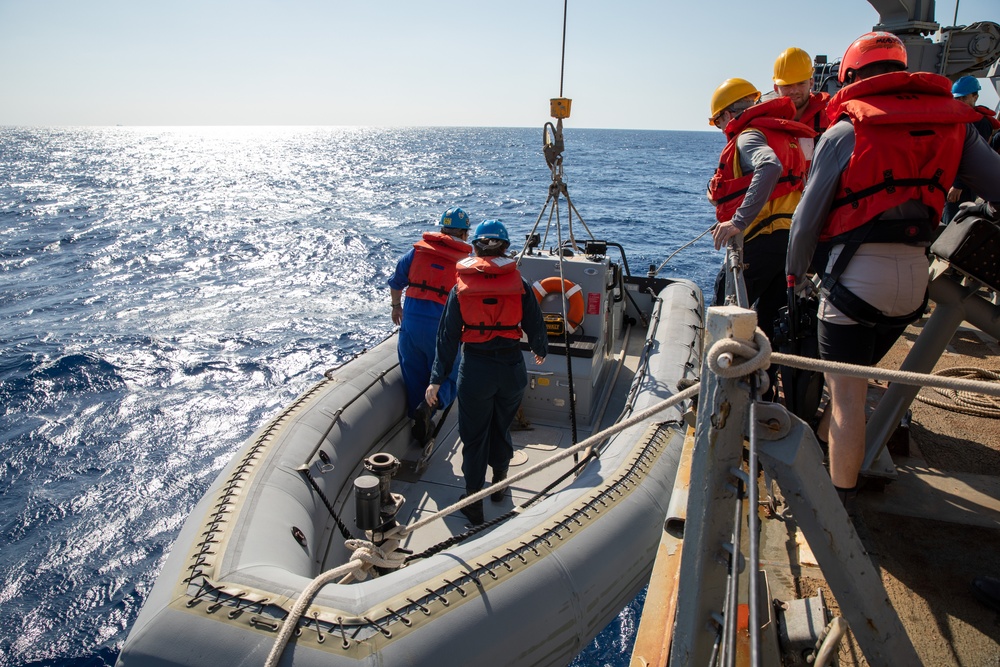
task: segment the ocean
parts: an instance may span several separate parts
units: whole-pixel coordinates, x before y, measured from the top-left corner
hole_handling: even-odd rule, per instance
[[[249,434],[331,369],[392,334],[387,281],[398,257],[451,206],[461,206],[475,222],[500,218],[516,240],[530,232],[546,201],[551,176],[542,155],[542,128],[404,128],[109,127],[105,128],[0,128],[0,649],[0,666],[111,666],[189,511]],[[564,175],[575,209],[574,232],[621,243],[632,274],[644,274],[715,222],[704,192],[724,139],[719,132],[580,130],[565,131]],[[577,666],[627,666],[643,601],[641,594],[575,660]],[[707,292],[723,259],[707,236],[675,256],[658,275],[690,278]]]

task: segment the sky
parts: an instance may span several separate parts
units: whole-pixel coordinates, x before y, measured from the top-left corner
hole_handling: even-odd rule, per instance
[[[837,59],[852,41],[878,23],[878,14],[868,2],[860,0],[569,0],[564,73],[560,81],[563,17],[563,0],[160,0],[0,0],[0,125],[265,125],[474,126],[539,127],[549,120],[549,99],[561,94],[574,100],[568,127],[707,131],[710,94],[727,77],[745,77],[763,91],[770,90],[774,59],[789,45]],[[1000,20],[1000,0],[960,0],[957,24]],[[938,0],[936,21],[951,26],[956,6],[954,0]],[[980,103],[995,108],[998,98],[986,79]]]

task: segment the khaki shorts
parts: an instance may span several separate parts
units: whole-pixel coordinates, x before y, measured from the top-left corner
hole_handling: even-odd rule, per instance
[[[912,313],[921,306],[928,283],[929,262],[925,248],[904,244],[884,243],[862,244],[841,276],[839,282],[856,295],[889,316],[900,316]],[[821,297],[817,316],[821,321],[838,325],[851,325],[857,323]],[[831,250],[826,269],[830,271],[845,246],[837,245]]]

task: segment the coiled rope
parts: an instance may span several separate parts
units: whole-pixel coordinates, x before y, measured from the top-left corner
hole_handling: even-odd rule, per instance
[[[1000,418],[1000,399],[978,393],[948,388],[936,388],[932,391],[948,399],[942,399],[918,393],[915,398],[920,401],[929,405],[969,415],[990,418]],[[969,367],[955,367],[940,370],[932,373],[937,376],[955,377],[973,380],[1000,381],[1000,373],[992,370]]]

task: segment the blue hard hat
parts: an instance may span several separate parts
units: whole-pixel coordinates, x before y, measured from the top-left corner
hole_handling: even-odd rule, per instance
[[[459,207],[455,207],[447,210],[440,219],[439,226],[447,228],[467,230],[471,228],[468,215]]]
[[[508,232],[502,222],[494,219],[495,220],[487,220],[478,224],[472,236],[469,240],[472,242],[483,239],[497,239],[505,242],[510,243]]]
[[[982,89],[976,77],[970,75],[966,75],[955,81],[952,88],[953,97],[962,97],[973,93],[977,93]]]

